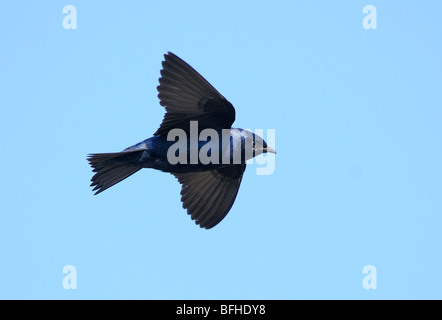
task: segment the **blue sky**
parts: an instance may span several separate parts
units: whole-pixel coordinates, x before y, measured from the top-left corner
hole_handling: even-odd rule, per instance
[[[418,4],[411,1],[185,1],[126,1],[124,5],[106,1],[1,1],[0,6],[0,101],[2,152],[0,163],[1,190],[0,241],[0,299],[436,299],[441,299],[442,155],[441,27],[440,22],[441,3],[433,0]],[[270,175],[256,175],[256,164],[247,167],[236,202],[227,217],[211,231],[198,228],[181,207],[179,183],[169,174],[145,169],[96,197],[88,186],[92,173],[86,161],[87,153],[119,151],[152,135],[160,123],[165,112],[158,102],[156,89],[163,54],[170,50],[192,65],[236,107],[235,127],[275,130],[275,172]],[[364,5],[374,5],[377,10],[377,30],[365,30],[362,25]],[[77,10],[77,30],[63,29],[63,6],[74,5]],[[364,289],[362,269],[369,264],[376,268],[376,289]],[[63,266],[75,266],[77,289],[63,288]]]

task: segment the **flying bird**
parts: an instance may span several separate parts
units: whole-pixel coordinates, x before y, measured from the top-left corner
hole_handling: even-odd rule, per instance
[[[247,130],[231,127],[235,119],[235,110],[232,104],[195,70],[175,54],[168,52],[164,57],[158,89],[160,104],[166,111],[163,121],[152,137],[129,147],[120,152],[89,154],[87,159],[95,173],[91,180],[93,189],[98,194],[127,178],[143,168],[151,168],[170,173],[176,177],[181,185],[181,200],[184,208],[200,227],[209,229],[217,225],[227,215],[236,198],[246,166],[246,161],[263,153],[277,153],[262,138]]]

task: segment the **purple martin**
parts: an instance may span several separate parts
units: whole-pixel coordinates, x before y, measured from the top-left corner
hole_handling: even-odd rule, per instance
[[[263,153],[276,153],[262,138],[247,130],[231,127],[235,119],[235,110],[232,104],[223,96],[204,78],[188,64],[173,53],[169,52],[164,55],[158,89],[160,105],[167,109],[162,123],[152,137],[125,149],[121,152],[89,154],[87,159],[95,173],[91,180],[93,189],[98,194],[132,175],[143,168],[151,168],[170,173],[175,176],[182,185],[181,196],[183,207],[195,222],[203,228],[209,229],[217,225],[227,214],[235,201],[246,166],[246,161]],[[177,146],[181,134],[186,138]],[[219,139],[215,139],[214,134],[218,134]],[[203,134],[206,138],[200,139]],[[211,160],[204,159],[203,155]]]

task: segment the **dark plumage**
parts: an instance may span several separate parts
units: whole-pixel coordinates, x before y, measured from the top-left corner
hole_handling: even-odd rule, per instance
[[[166,113],[160,126],[152,137],[116,153],[107,153],[89,154],[88,160],[95,174],[91,180],[96,195],[144,168],[152,168],[173,174],[182,185],[181,200],[193,220],[202,227],[208,229],[218,224],[227,215],[235,200],[246,166],[245,161],[262,153],[270,152],[275,153],[262,138],[247,130],[230,128],[235,119],[235,110],[231,103],[220,94],[217,90],[189,65],[169,51],[162,64],[160,84],[157,88],[159,93],[160,104],[165,107]],[[184,147],[177,151],[179,155],[184,152],[186,156],[184,161],[173,164],[171,157],[177,154],[169,151],[177,142],[174,138],[168,139],[168,135],[173,132],[181,132],[185,134]],[[209,131],[219,136],[219,144],[210,138],[209,142],[193,137],[192,131],[196,123],[198,134]],[[211,149],[206,155],[215,156],[216,160],[208,163],[201,158],[202,150]],[[199,155],[194,163],[191,157],[193,151]],[[222,146],[227,146],[226,151]]]

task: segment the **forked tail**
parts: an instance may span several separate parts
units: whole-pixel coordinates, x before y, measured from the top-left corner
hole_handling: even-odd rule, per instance
[[[92,182],[91,186],[94,186],[93,191],[97,190],[95,194],[98,194],[125,179],[138,171],[142,168],[138,162],[144,150],[132,150],[130,151],[126,151],[114,153],[105,153],[89,154],[87,159],[92,168],[95,173],[91,180]]]

